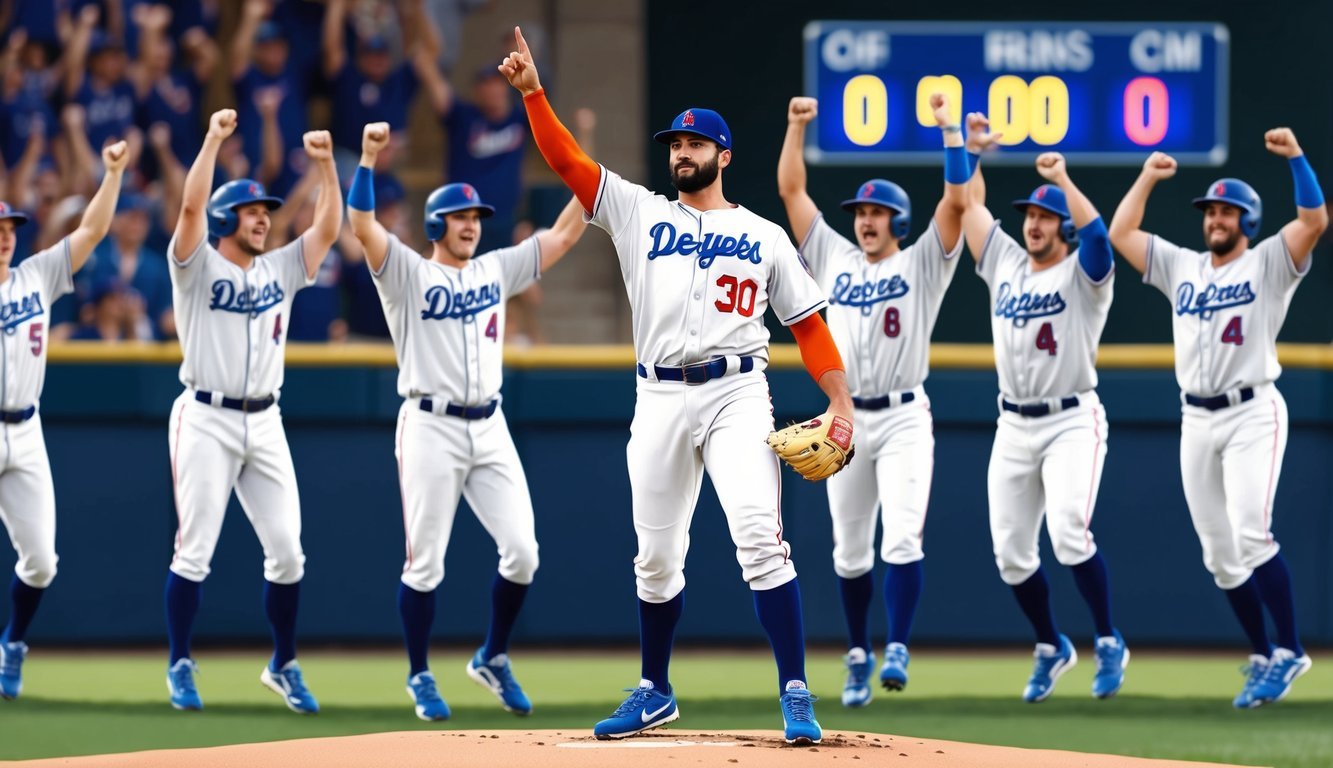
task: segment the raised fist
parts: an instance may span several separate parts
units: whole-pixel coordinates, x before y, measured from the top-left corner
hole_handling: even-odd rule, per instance
[[[237,114],[235,110],[229,109],[223,109],[211,114],[207,136],[219,139],[225,139],[233,133],[237,124]]]
[[[388,146],[390,139],[390,128],[387,122],[368,123],[363,129],[363,154],[376,155]]]
[[[1275,154],[1287,158],[1299,156],[1302,152],[1291,129],[1286,127],[1279,127],[1267,131],[1264,136],[1266,149]]]
[[[810,97],[798,96],[793,98],[789,101],[788,118],[789,123],[805,125],[812,121],[817,116],[818,100]]]
[[[967,151],[975,154],[979,154],[993,147],[1002,137],[1003,133],[989,133],[989,121],[985,114],[978,112],[971,112],[966,117],[966,129],[967,133],[966,144]]]
[[[1038,156],[1035,164],[1038,173],[1046,180],[1057,184],[1067,177],[1066,161],[1063,155],[1057,152],[1045,152]]]
[[[929,104],[933,112],[934,117],[938,126],[942,128],[955,123],[947,97],[941,93],[933,93],[929,99]]]
[[[103,148],[102,153],[102,158],[105,169],[109,172],[122,172],[128,165],[130,153],[127,142],[122,140]]]
[[[307,155],[312,159],[317,161],[332,160],[332,144],[331,135],[327,130],[307,131],[303,136],[303,142]]]
[[[1160,152],[1153,152],[1144,163],[1142,174],[1156,180],[1164,180],[1175,175],[1177,168],[1177,161],[1167,154]]]

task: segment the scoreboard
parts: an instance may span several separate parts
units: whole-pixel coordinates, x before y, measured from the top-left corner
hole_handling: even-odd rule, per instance
[[[806,158],[811,164],[939,164],[942,144],[928,99],[935,92],[947,94],[957,123],[968,112],[985,112],[1003,150],[987,155],[987,164],[1028,164],[1043,151],[1059,150],[1073,163],[1101,165],[1140,165],[1152,150],[1169,152],[1183,165],[1221,166],[1227,159],[1229,31],[1220,23],[1122,22],[938,22],[812,21],[804,27],[805,93],[820,99],[820,111],[813,130],[807,131]]]

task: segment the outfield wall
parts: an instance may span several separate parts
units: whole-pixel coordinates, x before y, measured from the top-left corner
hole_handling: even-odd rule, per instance
[[[42,410],[57,490],[60,572],[30,633],[32,643],[156,643],[164,640],[161,593],[175,525],[166,437],[169,408],[178,391],[175,348],[124,351],[53,349]],[[635,392],[627,348],[547,349],[510,356],[504,408],[526,467],[535,503],[542,564],[517,631],[518,643],[631,641],[637,633],[632,562],[635,553],[624,452]],[[403,550],[401,508],[391,442],[398,403],[391,353],[385,350],[293,350],[281,401],[303,501],[307,574],[302,595],[302,635],[307,641],[398,641],[395,595]],[[1110,566],[1117,623],[1131,642],[1188,645],[1239,645],[1241,638],[1221,593],[1213,588],[1188,520],[1178,472],[1178,399],[1167,347],[1104,347],[1100,391],[1110,422],[1109,452],[1093,529]],[[986,517],[985,471],[994,426],[996,383],[986,347],[936,346],[928,388],[936,421],[935,475],[926,533],[926,588],[914,635],[920,641],[956,643],[1027,642],[1029,631],[993,566]],[[1307,642],[1333,644],[1333,477],[1333,355],[1324,347],[1287,347],[1280,388],[1289,402],[1291,433],[1275,510],[1275,530],[1294,572],[1300,620]],[[762,641],[716,499],[707,483],[692,528],[683,641]],[[234,501],[205,588],[198,628],[202,639],[242,642],[265,640],[260,546]],[[808,637],[836,643],[844,631],[830,552],[830,526],[823,489],[787,473],[783,517],[805,598]],[[483,635],[495,549],[473,516],[458,516],[440,597],[436,638],[471,643]],[[790,348],[782,348],[769,375],[778,422],[806,417],[823,408],[820,396]],[[1044,545],[1062,630],[1089,637],[1092,625],[1070,579]],[[883,609],[875,609],[876,635],[883,635]],[[0,568],[12,569],[13,552],[4,551]]]

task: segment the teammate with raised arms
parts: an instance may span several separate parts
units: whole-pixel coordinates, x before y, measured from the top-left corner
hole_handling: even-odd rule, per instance
[[[73,291],[73,275],[83,267],[96,245],[107,235],[116,207],[129,157],[126,141],[119,141],[102,149],[104,174],[98,190],[88,204],[78,227],[61,241],[13,266],[17,228],[27,223],[29,216],[0,201],[0,356],[5,374],[0,379],[0,429],[4,434],[4,452],[0,456],[0,515],[18,557],[10,589],[11,608],[8,622],[0,636],[0,698],[16,699],[22,690],[22,666],[27,656],[26,632],[57,569],[55,493],[38,405],[45,379],[50,318],[48,311],[57,298]]]
[[[828,421],[839,426],[850,450],[853,409],[838,352],[819,312],[827,303],[782,228],[725,199],[720,174],[731,163],[733,138],[720,114],[696,107],[682,112],[654,138],[668,145],[671,178],[680,195],[676,201],[629,182],[591,160],[556,117],[543,90],[528,47],[516,27],[516,47],[499,69],[523,95],[536,143],[544,158],[575,194],[593,223],[609,233],[615,244],[631,307],[637,366],[637,401],[627,452],[638,553],[635,559],[642,659],[641,680],[613,715],[594,726],[597,738],[620,738],[676,720],[680,712],[668,676],[671,645],[682,608],[690,522],[706,468],[726,515],[741,569],[775,654],[786,741],[798,744],[818,743],[822,736],[806,683],[800,593],[788,544],[782,540],[779,461],[763,444],[774,423],[765,375],[769,335],[761,320],[768,306],[794,333],[809,371],[829,399]]]
[[[362,153],[348,196],[349,225],[363,245],[393,339],[399,367],[398,392],[402,398],[394,450],[399,464],[407,552],[397,596],[409,659],[407,689],[422,720],[445,720],[451,715],[426,660],[435,607],[435,590],[444,578],[444,558],[461,495],[498,545],[499,567],[492,586],[492,616],[486,640],[466,666],[467,675],[497,696],[506,710],[522,715],[530,714],[532,705],[513,675],[508,655],[509,638],[539,561],[533,510],[525,475],[500,405],[506,299],[528,288],[571,249],[586,228],[579,202],[572,198],[551,229],[539,232],[514,246],[476,255],[483,219],[493,212],[468,183],[452,183],[436,189],[425,202],[424,227],[433,249],[426,259],[388,232],[374,218],[373,170],[378,153],[389,144],[389,124],[375,122],[364,127]]]
[[[179,527],[165,592],[170,653],[167,683],[173,707],[193,711],[203,707],[194,679],[196,665],[190,655],[190,640],[202,590],[233,488],[263,547],[264,604],[274,640],[274,654],[259,678],[296,713],[317,713],[317,702],[304,683],[295,650],[296,617],[305,559],[300,542],[301,514],[294,468],[277,403],[283,378],[287,322],[296,292],[310,285],[340,229],[342,201],[328,131],[314,131],[304,134],[305,150],[319,171],[319,188],[313,224],[294,242],[266,251],[271,211],[282,204],[257,182],[243,178],[225,183],[209,196],[219,148],[238,126],[235,110],[225,109],[213,113],[201,148],[185,180],[182,206],[168,252],[174,305],[184,359],[178,376],[185,389],[175,402],[170,418],[169,445]]]
[[[1182,393],[1181,472],[1187,505],[1202,548],[1204,564],[1228,600],[1252,646],[1244,686],[1233,702],[1237,708],[1249,708],[1283,699],[1295,679],[1312,667],[1298,637],[1290,572],[1271,530],[1274,499],[1288,436],[1288,411],[1275,382],[1281,373],[1275,342],[1296,288],[1310,269],[1312,249],[1329,223],[1322,190],[1291,129],[1275,127],[1264,135],[1267,150],[1288,160],[1294,177],[1297,216],[1274,234],[1257,242],[1262,218],[1261,200],[1253,188],[1239,179],[1222,178],[1192,203],[1203,212],[1204,253],[1183,248],[1141,229],[1147,198],[1157,183],[1176,174],[1176,160],[1160,152],[1152,153],[1113,217],[1109,236],[1125,259],[1172,302],[1176,377]],[[1277,630],[1276,646],[1269,640],[1264,617],[1265,606]]]
[[[829,300],[828,325],[847,366],[847,377],[860,434],[856,461],[828,481],[827,489],[833,525],[833,559],[848,628],[847,679],[842,696],[844,706],[864,706],[872,700],[871,673],[876,661],[869,640],[868,616],[873,594],[874,540],[877,517],[884,524],[879,556],[888,566],[884,579],[884,598],[889,618],[889,636],[879,680],[887,690],[902,690],[908,682],[908,637],[923,587],[922,538],[933,472],[934,442],[930,404],[923,387],[928,370],[930,336],[944,295],[956,271],[970,168],[958,122],[941,94],[930,99],[945,145],[945,189],[925,234],[911,245],[904,245],[911,228],[911,203],[905,190],[884,179],[867,180],[840,206],[854,215],[855,244],[830,227],[807,191],[803,153],[806,125],[817,116],[817,100],[798,96],[789,101],[787,131],[778,164],[778,187],[800,252]]]
[[[986,207],[984,182],[978,167],[964,217],[964,235],[991,298],[991,328],[1000,388],[1000,413],[988,471],[989,518],[995,558],[1002,580],[1009,585],[1036,635],[1034,670],[1022,694],[1025,701],[1039,703],[1050,695],[1058,678],[1074,666],[1078,658],[1070,638],[1058,631],[1038,547],[1043,516],[1057,561],[1069,568],[1095,622],[1097,668],[1091,690],[1096,698],[1112,697],[1121,687],[1130,652],[1113,624],[1106,564],[1094,542],[1090,526],[1106,454],[1107,421],[1097,394],[1096,351],[1112,300],[1114,263],[1106,228],[1096,209],[1073,183],[1060,153],[1046,152],[1037,157],[1036,170],[1048,182],[1012,205],[1023,214],[1024,247],[1005,233]],[[978,153],[995,143],[1000,134],[989,134],[986,117],[975,113],[968,118],[969,143]]]

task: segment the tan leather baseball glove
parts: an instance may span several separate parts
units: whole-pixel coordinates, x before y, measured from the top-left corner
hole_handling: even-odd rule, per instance
[[[834,416],[827,412],[805,422],[791,425],[768,435],[768,444],[777,455],[805,478],[812,481],[822,480],[836,473],[849,463],[854,454],[852,422],[840,416]]]

